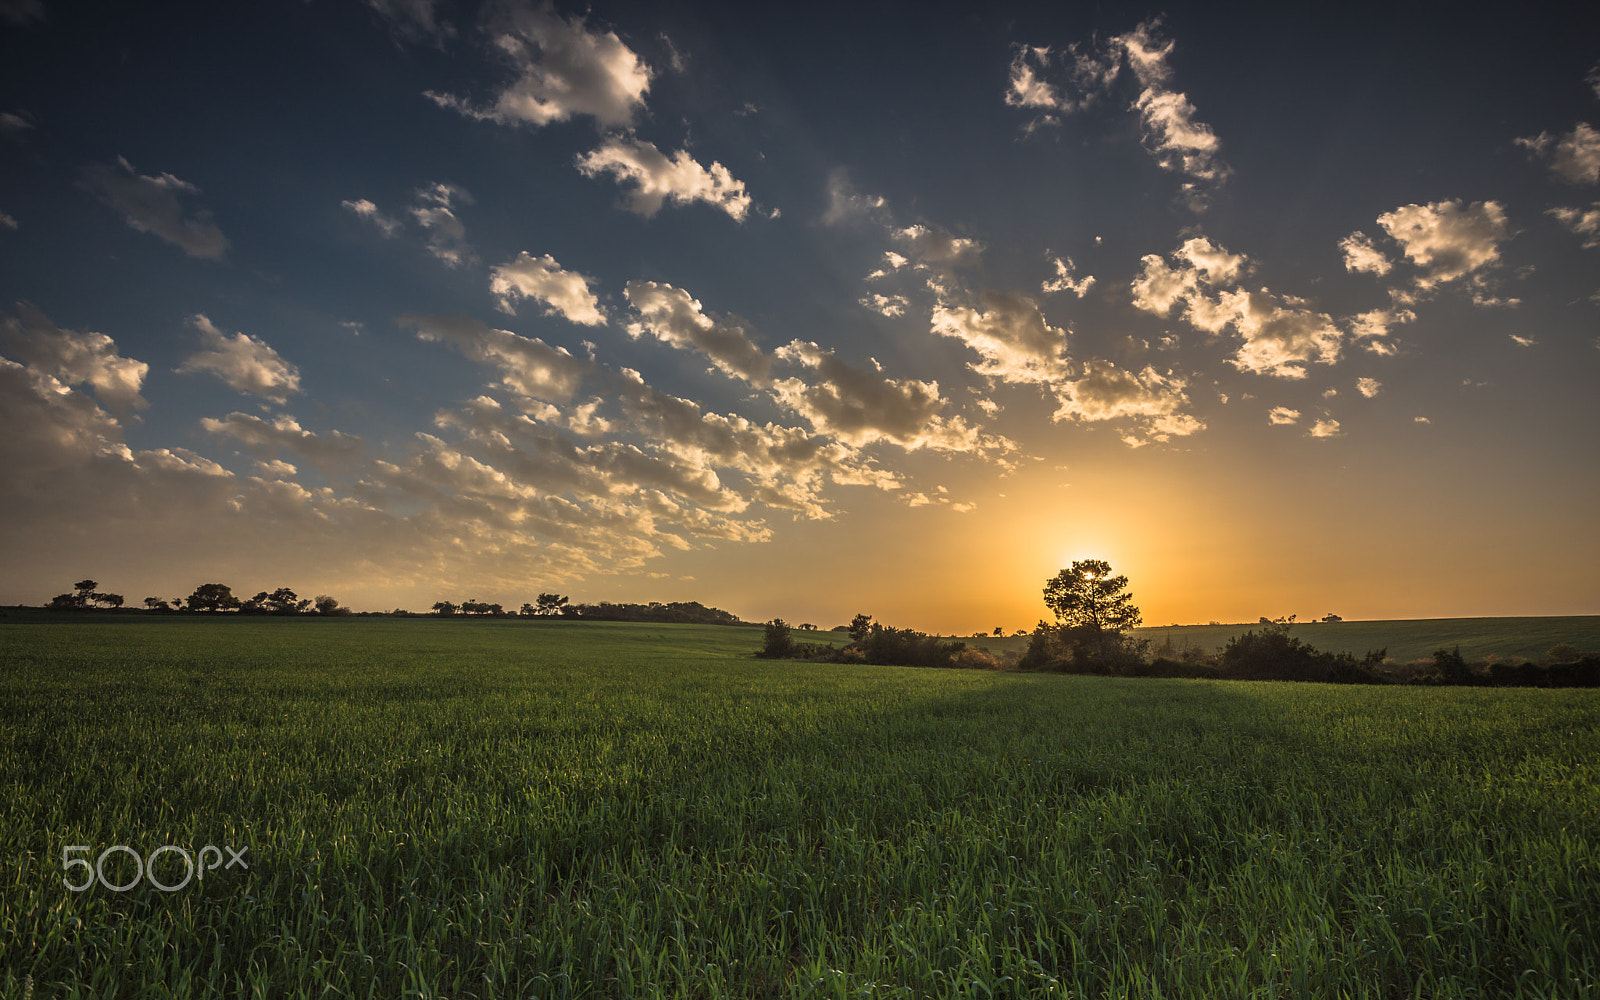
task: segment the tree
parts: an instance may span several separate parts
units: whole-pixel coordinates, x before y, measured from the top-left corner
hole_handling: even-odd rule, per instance
[[[1043,599],[1056,615],[1059,627],[1075,628],[1087,627],[1097,631],[1121,631],[1138,626],[1142,620],[1140,610],[1132,604],[1132,595],[1126,591],[1128,580],[1124,575],[1113,576],[1111,566],[1105,561],[1092,559],[1073,562],[1070,569],[1064,570],[1046,583]]]
[[[149,611],[165,611],[170,610],[169,604],[164,600],[157,597],[146,597],[143,602]]]
[[[350,615],[350,609],[341,606],[338,600],[330,595],[322,594],[315,596],[313,604],[317,614],[325,616],[335,616]]]
[[[123,595],[111,593],[102,593],[94,595],[97,603],[104,603],[115,609],[119,609],[124,605],[125,599]]]
[[[459,611],[458,606],[453,603],[446,601],[440,601],[432,605],[432,611],[437,615],[444,617],[455,616]]]
[[[569,597],[553,593],[540,593],[537,598],[537,605],[536,610],[539,615],[555,615],[562,614],[563,607],[569,603]]]
[[[214,611],[233,610],[239,608],[242,602],[231,593],[231,588],[226,585],[215,583],[209,583],[198,586],[187,600],[188,608],[193,611]]]
[[[848,627],[848,632],[856,643],[864,642],[871,630],[873,619],[870,614],[856,614]]]
[[[776,618],[765,624],[763,648],[758,655],[767,658],[782,658],[793,652],[794,646],[790,626],[780,618]]]

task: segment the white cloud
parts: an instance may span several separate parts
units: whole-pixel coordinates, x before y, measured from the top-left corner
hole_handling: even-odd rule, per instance
[[[527,2],[506,5],[492,35],[493,49],[512,66],[516,78],[497,93],[491,105],[479,108],[460,96],[429,91],[424,94],[435,103],[474,118],[506,125],[527,124],[542,126],[580,116],[592,116],[599,126],[618,128],[631,126],[636,112],[643,107],[653,71],[612,31],[591,31],[583,17],[562,18],[548,2],[536,8]]]
[[[903,295],[894,295],[870,294],[860,300],[860,304],[869,309],[886,317],[897,317],[902,315],[909,306],[909,300]]]
[[[1392,326],[1412,322],[1415,318],[1415,314],[1409,310],[1399,309],[1374,310],[1358,314],[1346,321],[1349,326],[1352,339],[1370,341],[1363,346],[1376,353],[1394,353],[1392,345],[1373,343],[1378,338],[1387,337]]]
[[[229,339],[203,314],[196,314],[189,322],[200,333],[203,349],[189,356],[177,371],[182,372],[211,371],[236,391],[250,393],[283,405],[289,396],[300,392],[299,370],[263,341],[239,331]]]
[[[1388,273],[1392,268],[1392,262],[1379,250],[1373,244],[1370,237],[1359,230],[1342,239],[1339,244],[1347,271],[1372,274],[1381,276]]]
[[[628,283],[624,293],[631,306],[638,312],[640,319],[628,325],[627,332],[636,339],[648,333],[662,341],[680,348],[696,350],[710,358],[714,366],[725,373],[758,384],[766,382],[770,368],[770,360],[753,342],[742,326],[728,318],[716,319],[706,315],[700,303],[683,290],[664,283],[636,280]]]
[[[1574,234],[1584,237],[1582,245],[1586,248],[1600,247],[1600,202],[1595,202],[1589,208],[1559,207],[1548,210],[1547,214],[1553,217]]]
[[[436,316],[403,316],[400,323],[417,329],[419,339],[450,345],[472,359],[499,369],[502,387],[522,397],[554,403],[566,403],[574,396],[586,375],[592,371],[592,364],[537,338],[526,338],[509,331],[490,328],[481,322],[467,318]]]
[[[473,198],[463,189],[450,183],[436,182],[415,192],[416,200],[410,210],[413,217],[427,233],[429,252],[452,268],[477,261],[476,255],[466,240],[464,226],[454,212],[455,203],[472,204]]]
[[[699,201],[720,209],[736,220],[743,221],[752,204],[743,182],[734,178],[726,167],[714,161],[708,169],[695,161],[686,150],[680,150],[669,158],[651,143],[636,139],[610,137],[594,150],[577,158],[578,169],[589,178],[608,172],[619,184],[633,185],[624,200],[628,209],[647,218],[654,216],[668,200],[676,204],[690,204]]]
[[[85,384],[92,386],[99,401],[124,418],[133,410],[145,408],[148,404],[140,392],[149,366],[143,362],[121,356],[113,339],[102,333],[59,328],[36,306],[23,302],[16,305],[17,315],[0,322],[0,346],[36,371],[49,375],[65,386]]]
[[[1221,143],[1209,125],[1194,120],[1195,108],[1183,93],[1147,87],[1136,103],[1146,127],[1145,144],[1158,163],[1167,171],[1184,173],[1198,181],[1219,182],[1228,176],[1230,169],[1220,158]],[[1186,184],[1185,189],[1195,192],[1194,184]],[[1199,207],[1198,199],[1190,201],[1192,206]]]
[[[1358,391],[1365,397],[1372,398],[1379,394],[1381,390],[1382,384],[1379,380],[1369,377],[1362,377],[1358,379],[1357,386]]]
[[[1499,244],[1511,236],[1503,207],[1493,200],[1464,206],[1458,199],[1421,205],[1410,204],[1381,215],[1377,221],[1401,246],[1405,256],[1424,272],[1417,277],[1417,285],[1424,290],[1464,277],[1499,261]]]
[[[1520,346],[1525,347],[1530,347],[1535,345],[1539,342],[1534,336],[1513,333],[1508,335],[1511,340]]]
[[[1321,439],[1335,437],[1342,434],[1338,421],[1333,419],[1320,419],[1313,424],[1308,433],[1312,437]]]
[[[933,309],[931,327],[932,333],[962,341],[983,359],[968,366],[980,374],[1013,383],[1053,384],[1068,378],[1071,368],[1065,356],[1067,331],[1047,323],[1035,301],[1019,294],[989,291],[982,296],[983,311],[942,302]]]
[[[367,199],[343,200],[341,206],[375,225],[385,237],[395,237],[403,227],[399,220],[383,214],[373,202]]]
[[[1427,424],[1431,423],[1431,420],[1425,416],[1417,416],[1413,418],[1415,423]]]
[[[1053,267],[1057,276],[1042,283],[1041,292],[1049,294],[1069,291],[1079,298],[1083,297],[1096,281],[1095,276],[1087,275],[1080,278],[1076,275],[1074,261],[1070,258],[1052,258]]]
[[[1138,430],[1124,434],[1124,441],[1135,446],[1153,441],[1164,442],[1175,436],[1187,436],[1204,429],[1204,422],[1181,411],[1188,401],[1185,393],[1186,381],[1169,372],[1164,376],[1150,366],[1138,373],[1127,371],[1106,360],[1092,360],[1084,364],[1082,376],[1057,387],[1059,408],[1053,416],[1054,420],[1102,421],[1134,417]]]
[[[1300,419],[1301,415],[1300,411],[1284,406],[1278,406],[1271,409],[1268,414],[1269,424],[1276,426],[1294,424]]]
[[[1579,123],[1572,132],[1561,138],[1546,131],[1532,138],[1519,138],[1516,142],[1536,154],[1549,159],[1551,169],[1572,183],[1600,183],[1600,132],[1586,123]]]
[[[127,161],[119,157],[116,166],[95,165],[85,170],[85,182],[89,188],[123,216],[128,225],[136,230],[153,234],[179,247],[192,256],[215,260],[225,254],[229,243],[218,227],[211,222],[209,212],[201,210],[187,216],[181,198],[201,193],[197,187],[168,173],[153,176],[139,175]]]
[[[1231,253],[1200,236],[1186,241],[1172,255],[1176,268],[1158,255],[1145,255],[1142,272],[1130,285],[1133,303],[1139,309],[1165,316],[1176,306],[1183,305],[1185,319],[1198,329],[1217,335],[1231,326],[1241,342],[1231,363],[1240,370],[1297,379],[1306,377],[1305,366],[1312,363],[1333,364],[1339,357],[1343,338],[1331,317],[1311,309],[1300,299],[1276,296],[1264,288],[1254,292],[1238,288],[1211,290],[1239,281],[1251,268],[1246,256]]]
[[[514,306],[518,299],[527,298],[544,304],[546,315],[561,315],[575,324],[597,326],[606,322],[606,317],[590,287],[592,279],[582,274],[565,270],[548,254],[538,258],[525,251],[511,261],[492,269],[490,287],[505,312],[514,314]]]

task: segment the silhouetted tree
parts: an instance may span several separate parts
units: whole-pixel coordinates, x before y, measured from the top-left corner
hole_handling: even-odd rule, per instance
[[[847,630],[854,641],[858,643],[863,642],[869,635],[873,625],[873,619],[871,615],[863,613],[854,616]]]
[[[523,602],[517,614],[522,617],[529,617],[534,616],[539,613],[531,603]]]
[[[794,649],[794,642],[791,636],[790,626],[780,618],[775,618],[765,625],[763,648],[758,655],[768,658],[784,658]]]
[[[213,612],[238,609],[242,602],[231,593],[231,588],[226,585],[215,583],[207,583],[199,586],[187,599],[189,610]]]
[[[143,602],[149,611],[165,611],[170,610],[170,605],[164,600],[157,597],[146,597]]]
[[[125,603],[125,599],[123,595],[111,593],[97,593],[94,597],[97,603],[102,603],[107,605],[114,609],[122,607]]]
[[[1044,601],[1055,614],[1060,625],[1067,627],[1085,626],[1098,630],[1121,631],[1138,626],[1142,620],[1140,610],[1132,604],[1132,595],[1126,591],[1128,581],[1126,576],[1113,576],[1111,566],[1105,561],[1092,559],[1073,562],[1070,569],[1064,570],[1045,584]]]
[[[445,617],[456,615],[460,610],[457,605],[447,601],[440,601],[432,605],[432,611],[437,615]]]
[[[350,609],[341,606],[337,599],[328,594],[315,595],[313,605],[317,614],[325,616],[342,616],[351,614]]]
[[[569,597],[553,593],[542,593],[537,596],[537,613],[541,615],[554,615],[561,614],[564,606],[568,604]]]

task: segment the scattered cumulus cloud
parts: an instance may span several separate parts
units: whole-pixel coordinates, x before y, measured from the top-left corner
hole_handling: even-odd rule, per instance
[[[1070,258],[1052,257],[1052,263],[1057,277],[1042,282],[1041,291],[1045,294],[1070,292],[1079,298],[1083,297],[1093,285],[1096,279],[1093,275],[1077,276],[1074,261]]]
[[[1198,418],[1181,412],[1188,402],[1185,392],[1186,381],[1170,372],[1163,376],[1150,366],[1137,373],[1120,368],[1110,361],[1092,360],[1085,363],[1080,376],[1057,387],[1058,408],[1052,420],[1101,421],[1134,418],[1135,428],[1123,434],[1123,441],[1135,447],[1151,442],[1167,442],[1173,437],[1192,435],[1206,427]]]
[[[1530,347],[1535,345],[1539,342],[1534,336],[1513,333],[1508,335],[1511,340],[1520,346],[1525,347]]]
[[[870,294],[860,300],[860,304],[872,311],[887,317],[897,317],[904,314],[909,305],[909,300],[903,295]]]
[[[1360,377],[1357,382],[1357,388],[1361,395],[1367,398],[1372,398],[1379,394],[1383,385],[1379,380],[1369,377]]]
[[[719,371],[757,384],[765,383],[770,370],[770,359],[756,346],[743,326],[729,318],[713,318],[705,313],[701,304],[685,291],[664,283],[637,280],[628,282],[624,294],[640,319],[627,325],[627,331],[634,339],[648,334],[665,343],[704,354]]]
[[[549,344],[538,338],[527,338],[505,330],[495,329],[470,318],[442,316],[406,316],[401,318],[402,325],[415,328],[420,339],[449,345],[469,358],[496,368],[501,376],[500,386],[523,398],[561,404],[570,401],[593,368],[588,361],[574,357],[563,348]]]
[[[178,369],[180,373],[211,372],[237,391],[252,394],[282,405],[286,404],[287,397],[301,392],[299,368],[285,360],[265,342],[240,331],[229,338],[203,314],[195,314],[189,324],[201,334],[202,349],[189,356]]]
[[[887,204],[885,197],[860,192],[852,184],[845,168],[836,168],[829,173],[827,185],[827,206],[820,220],[825,225],[839,225],[854,221],[881,221],[886,214]]]
[[[1379,216],[1377,222],[1401,247],[1404,254],[1421,272],[1416,279],[1419,287],[1425,290],[1468,276],[1498,262],[1500,255],[1499,245],[1511,236],[1503,206],[1493,200],[1465,205],[1459,199],[1422,205],[1410,204]]]
[[[199,188],[166,172],[155,176],[141,175],[124,159],[119,157],[115,166],[93,165],[85,171],[85,185],[108,205],[121,214],[128,225],[138,231],[150,233],[177,246],[191,256],[208,259],[217,259],[225,255],[229,242],[204,209],[187,212],[183,201],[200,193]]]
[[[402,222],[381,212],[375,203],[367,199],[343,200],[341,206],[376,226],[382,235],[391,238],[397,236],[403,227]]]
[[[1586,123],[1580,123],[1569,133],[1562,137],[1545,131],[1532,138],[1518,138],[1517,142],[1541,158],[1548,160],[1553,171],[1571,183],[1590,184],[1600,182],[1600,132]]]
[[[15,230],[19,229],[19,224],[15,218],[3,212],[0,212],[0,228]]]
[[[1169,60],[1176,43],[1163,35],[1160,19],[1151,19],[1103,44],[1086,46],[1075,44],[1057,53],[1048,47],[1019,45],[1015,48],[1005,99],[1007,105],[1032,110],[1037,116],[1024,127],[1029,132],[1089,106],[1102,94],[1109,93],[1125,66],[1131,71],[1141,89],[1131,108],[1137,110],[1144,125],[1144,147],[1163,169],[1188,177],[1182,186],[1190,207],[1198,211],[1205,207],[1205,191],[1223,182],[1231,171],[1221,157],[1221,143],[1211,126],[1196,119],[1196,109],[1185,94],[1171,87],[1172,72]],[[1060,74],[1060,84],[1046,78],[1052,71]]]
[[[143,362],[121,356],[112,338],[102,333],[64,329],[57,326],[39,309],[30,303],[22,302],[16,304],[16,315],[0,321],[0,346],[34,370],[49,375],[64,386],[90,385],[101,403],[125,418],[134,410],[144,408],[149,404],[140,392],[149,366]]]
[[[590,30],[584,17],[562,18],[549,3],[537,6],[524,2],[505,5],[491,31],[491,49],[511,67],[515,78],[498,91],[489,105],[478,105],[458,95],[426,91],[424,95],[438,105],[477,119],[508,125],[526,124],[538,127],[582,116],[592,117],[599,126],[624,129],[632,124],[636,113],[643,108],[653,75],[651,69],[612,31]]]
[[[545,315],[560,315],[578,325],[597,326],[606,322],[606,317],[589,285],[595,280],[579,273],[564,270],[549,254],[536,258],[525,250],[512,260],[491,270],[490,288],[503,311],[514,314],[514,307],[519,299],[530,299],[543,304]]]
[[[210,434],[231,438],[250,451],[271,462],[277,475],[293,475],[297,470],[292,464],[276,460],[272,457],[283,452],[293,455],[303,462],[328,472],[351,465],[362,450],[363,444],[359,437],[334,431],[326,436],[320,436],[303,428],[293,416],[282,414],[270,420],[234,411],[223,418],[202,418],[200,426]]]
[[[466,240],[465,227],[455,213],[457,204],[472,204],[473,200],[469,193],[454,184],[436,182],[416,191],[415,200],[410,209],[411,215],[427,234],[428,250],[450,268],[476,262],[477,256]]]
[[[1339,245],[1347,271],[1354,273],[1369,273],[1380,276],[1387,274],[1392,268],[1393,264],[1372,242],[1370,237],[1359,230],[1341,240]]]
[[[974,239],[957,237],[943,229],[918,224],[899,229],[894,234],[895,239],[906,248],[910,257],[920,265],[940,270],[975,265],[980,259],[984,248],[982,244]]]
[[[1596,202],[1587,208],[1565,207],[1551,208],[1547,213],[1558,221],[1571,232],[1584,238],[1582,245],[1586,248],[1600,247],[1600,202]]]
[[[1310,437],[1322,439],[1341,436],[1342,432],[1338,420],[1330,419],[1318,419],[1312,426],[1308,432]]]
[[[1269,424],[1276,426],[1296,424],[1301,416],[1300,411],[1284,406],[1278,406],[1271,409],[1268,414]]]
[[[578,158],[577,167],[585,175],[591,177],[609,173],[618,183],[632,186],[623,201],[628,209],[646,218],[653,217],[665,203],[686,204],[702,202],[722,210],[737,221],[743,221],[753,204],[743,182],[734,178],[726,167],[716,161],[708,168],[701,165],[684,149],[668,157],[652,143],[632,138],[610,137],[594,150]]]
[[[982,359],[968,366],[976,373],[1005,382],[1025,384],[1053,384],[1069,378],[1071,368],[1066,356],[1067,330],[1048,324],[1035,300],[1019,294],[988,290],[981,298],[982,309],[941,302],[932,311],[931,329],[934,334],[962,341]]]

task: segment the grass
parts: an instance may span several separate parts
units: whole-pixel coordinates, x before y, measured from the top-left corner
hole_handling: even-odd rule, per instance
[[[1596,997],[1600,985],[1600,692],[1128,680],[754,661],[760,630],[657,625],[399,620],[290,621],[121,618],[81,624],[0,625],[0,990],[37,996],[681,997],[1014,996],[1093,997]],[[218,871],[176,893],[65,889],[62,847],[246,845],[250,870]],[[107,876],[132,878],[114,856]]]

